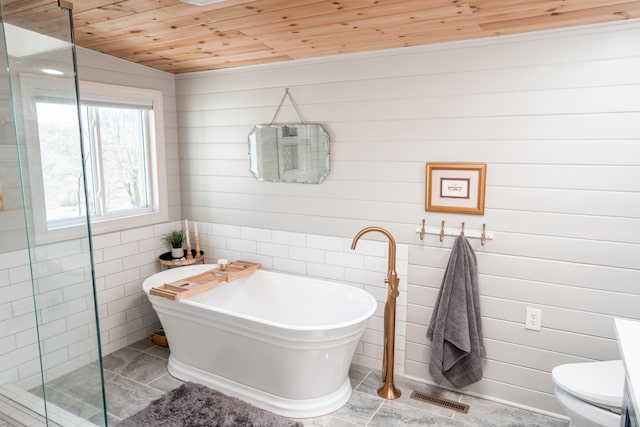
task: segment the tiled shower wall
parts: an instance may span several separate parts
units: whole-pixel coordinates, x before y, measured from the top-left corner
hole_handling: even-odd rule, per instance
[[[0,259],[0,377],[0,384],[22,380],[37,373],[37,368],[34,364],[33,356],[37,355],[38,349],[33,336],[35,332],[35,318],[33,312],[32,291],[28,267],[28,254],[26,250],[5,253]]]
[[[0,384],[15,383],[31,387],[41,382],[41,361],[47,379],[54,378],[80,366],[96,360],[98,356],[96,341],[95,315],[90,277],[89,259],[86,249],[87,240],[72,240],[39,247],[31,252],[31,265],[27,249],[4,254],[0,259],[0,334]],[[38,296],[37,301],[40,335],[36,330],[33,293],[34,288]],[[38,357],[42,351],[42,362]]]
[[[32,285],[38,293],[38,316],[41,326],[41,348],[47,380],[54,378],[97,359],[93,301],[86,240],[71,240],[66,242],[40,246],[32,254],[34,263],[30,268],[28,250],[22,250],[3,254],[0,258],[0,377],[0,383],[17,383],[28,388],[40,383],[40,367]],[[175,222],[97,236],[93,239],[96,283],[103,352],[107,354],[149,335],[158,325],[157,319],[140,287],[141,279],[158,271],[157,255],[165,250],[163,237],[170,228],[177,226]],[[32,271],[35,281],[31,281]]]
[[[381,368],[383,337],[383,307],[386,300],[387,242],[361,239],[355,252],[350,250],[351,240],[345,238],[198,222],[201,244],[207,263],[214,262],[218,258],[241,259],[260,263],[267,269],[340,281],[368,290],[378,300],[378,308],[356,350],[355,363],[374,368]],[[171,230],[182,226],[178,221],[145,227],[95,236],[93,242],[97,296],[103,354],[108,354],[149,336],[159,326],[158,319],[141,288],[142,280],[159,271],[158,256],[169,249],[163,237]],[[43,347],[49,380],[97,359],[95,348],[95,331],[92,324],[92,293],[86,284],[89,271],[73,262],[76,257],[86,257],[86,241],[71,241],[42,247],[35,252],[34,274],[37,285],[50,287],[49,307],[39,307],[46,338]],[[24,250],[3,255],[0,262],[0,383],[16,383],[29,387],[39,383],[39,363],[28,253]],[[396,352],[396,373],[403,374],[406,334],[408,249],[406,245],[398,245],[397,262],[401,294],[397,301]],[[85,284],[76,290],[72,283]],[[38,271],[47,271],[47,276],[39,275]]]
[[[170,249],[163,238],[169,231],[180,226],[178,221],[96,236],[94,240],[94,256],[98,307],[103,354],[108,354],[151,335],[159,326],[158,319],[142,290],[141,285],[145,278],[160,271],[158,256]]]

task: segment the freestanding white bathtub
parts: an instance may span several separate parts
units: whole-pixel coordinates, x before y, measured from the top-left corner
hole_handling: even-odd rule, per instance
[[[352,391],[348,371],[357,344],[376,307],[376,301],[368,292],[348,285],[269,271],[259,270],[246,277],[223,284],[214,289],[186,299],[175,301],[149,294],[150,288],[207,271],[217,267],[211,264],[181,267],[155,274],[144,281],[143,288],[159,317],[170,345],[169,372],[179,379],[201,383],[281,415],[298,418],[313,417],[329,413],[341,407],[348,401]]]

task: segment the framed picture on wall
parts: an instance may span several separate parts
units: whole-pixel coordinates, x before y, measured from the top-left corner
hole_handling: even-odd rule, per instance
[[[425,209],[427,211],[484,215],[485,193],[486,164],[464,163],[426,163],[426,186]]]

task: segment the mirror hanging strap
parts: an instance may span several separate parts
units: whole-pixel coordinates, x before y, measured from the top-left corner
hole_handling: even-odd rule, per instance
[[[278,106],[275,114],[273,118],[270,123],[270,125],[273,125],[279,113],[285,99],[288,96],[292,105],[294,108],[302,124],[306,124],[306,123],[301,114],[297,106],[289,92],[289,88],[286,88],[283,96]]]

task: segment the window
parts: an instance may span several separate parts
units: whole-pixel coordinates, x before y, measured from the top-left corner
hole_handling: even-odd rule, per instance
[[[150,146],[148,126],[151,111],[148,107],[120,106],[105,103],[81,103],[81,115],[90,216],[95,220],[119,217],[148,211],[151,192],[149,177],[149,159],[148,154]],[[37,99],[36,106],[47,223],[49,228],[72,224],[82,219],[85,215],[84,193],[82,189],[82,166],[79,160],[79,142],[76,118],[76,106],[57,99]]]
[[[133,88],[92,83],[81,83],[80,115],[87,186],[88,207],[93,231],[99,233],[167,220],[166,181],[164,170],[164,145],[162,139],[162,97],[160,92]],[[77,118],[78,112],[74,100],[52,90],[42,89],[42,79],[38,78],[32,97],[35,107],[35,124],[37,135],[42,188],[34,193],[35,205],[45,207],[34,221],[42,234],[72,228],[85,222],[87,213],[83,186],[79,131]]]

